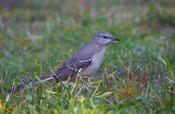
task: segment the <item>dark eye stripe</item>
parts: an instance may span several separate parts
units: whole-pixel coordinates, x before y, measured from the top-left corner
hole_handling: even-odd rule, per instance
[[[107,35],[106,37],[105,35],[104,38],[108,39]]]

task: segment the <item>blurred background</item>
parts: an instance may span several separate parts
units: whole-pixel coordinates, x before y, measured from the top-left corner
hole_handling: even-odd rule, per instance
[[[119,45],[112,45],[113,49],[112,48],[108,55],[114,58],[119,54],[124,59],[130,61],[130,59],[137,60],[141,54],[145,54],[150,55],[145,59],[152,58],[148,61],[154,59],[150,56],[158,57],[160,55],[169,59],[173,65],[175,61],[174,58],[174,40],[175,32],[174,34],[175,18],[175,0],[159,0],[155,1],[151,0],[132,0],[134,1],[126,0],[76,0],[75,1],[69,0],[21,0],[23,1],[15,0],[0,0],[0,53],[1,63],[5,64],[18,64],[17,69],[24,68],[23,64],[32,60],[36,58],[36,56],[49,60],[51,59],[53,63],[48,63],[55,66],[69,57],[85,43],[91,39],[96,32],[103,31],[107,31],[111,33],[122,40]],[[115,50],[119,50],[117,55]],[[109,63],[110,58],[106,58]],[[14,65],[6,65],[9,67]]]
[[[175,57],[174,51],[175,47],[174,39],[175,35],[174,29],[175,23],[175,0],[160,0],[156,1],[148,0],[136,0],[132,1],[128,0],[107,0],[109,1],[101,0],[50,0],[21,0],[23,1],[15,0],[0,0],[0,50],[1,75],[7,82],[11,82],[15,80],[21,81],[22,80],[29,79],[33,76],[33,72],[37,72],[39,74],[44,74],[50,72],[49,66],[55,69],[66,60],[81,47],[85,43],[91,39],[96,32],[103,31],[107,31],[111,33],[115,36],[121,39],[121,42],[115,45],[113,43],[110,50],[106,55],[110,57],[105,57],[105,62],[103,62],[101,71],[104,71],[103,66],[109,67],[109,72],[120,69],[119,75],[126,73],[122,66],[127,66],[131,64],[133,72],[136,72],[136,69],[144,63],[142,67],[149,66],[154,67],[160,70],[160,74],[165,76],[166,72],[161,69],[165,68],[161,66],[157,59],[159,57],[168,58],[174,69]],[[150,68],[149,73],[154,72]]]
[[[175,69],[175,0],[0,0],[0,84],[2,84],[0,91],[1,95],[0,98],[5,98],[7,94],[5,91],[9,89],[13,85],[24,82],[26,80],[33,79],[35,74],[39,75],[51,73],[51,69],[55,70],[70,57],[81,47],[92,38],[95,33],[101,31],[107,31],[122,40],[118,43],[114,43],[110,45],[97,76],[105,78],[104,77],[109,74],[115,72],[109,82],[105,80],[103,83],[104,87],[99,87],[102,91],[101,93],[109,91],[113,86],[113,91],[115,91],[111,98],[117,98],[112,100],[109,98],[108,100],[115,104],[115,103],[131,96],[148,95],[145,88],[151,88],[149,92],[150,98],[147,103],[143,102],[145,107],[144,110],[148,110],[145,104],[150,104],[150,107],[158,107],[155,109],[161,111],[162,109],[159,104],[163,103],[164,109],[172,109],[173,100],[165,95],[165,94],[169,92],[168,86],[165,90],[161,85],[162,82],[169,83],[167,76],[173,83],[174,78],[169,78],[174,75]],[[118,78],[121,78],[122,81],[126,82],[123,90],[118,89]],[[131,94],[126,93],[126,87],[129,87],[133,91],[138,91]],[[53,109],[55,101],[49,104]],[[151,101],[157,98],[157,101],[153,102]],[[133,83],[138,86],[132,86]],[[37,103],[41,103],[35,99]],[[168,102],[162,102],[166,100],[166,98]]]

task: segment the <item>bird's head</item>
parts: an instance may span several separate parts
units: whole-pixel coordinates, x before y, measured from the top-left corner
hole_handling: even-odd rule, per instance
[[[98,44],[103,46],[107,45],[112,42],[115,41],[119,41],[121,40],[111,35],[110,33],[106,32],[99,32],[95,34],[93,39],[97,41]]]

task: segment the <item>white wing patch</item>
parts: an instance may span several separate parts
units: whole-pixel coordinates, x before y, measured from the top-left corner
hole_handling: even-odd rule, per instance
[[[69,69],[74,70],[74,68],[70,67],[67,63],[66,65]]]
[[[85,60],[81,60],[78,62],[84,63],[82,62],[87,62],[92,61],[92,58]]]

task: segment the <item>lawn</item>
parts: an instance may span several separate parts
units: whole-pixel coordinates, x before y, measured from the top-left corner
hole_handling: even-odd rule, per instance
[[[103,0],[77,0],[73,1],[69,0],[59,0],[55,1],[43,0],[25,0],[16,3],[13,7],[6,9],[0,7],[0,113],[90,113],[92,114],[97,113],[160,113],[171,113],[175,112],[175,86],[174,88],[175,79],[175,1],[167,0],[160,0],[156,2],[151,0],[144,1],[138,0],[131,1],[127,0],[118,0],[120,1],[111,0],[107,1]],[[67,84],[67,82],[62,82],[57,86],[49,85],[45,82],[31,88],[24,88],[22,91],[11,94],[7,91],[18,84],[23,83],[27,80],[35,79],[39,76],[53,72],[70,57],[81,47],[91,39],[95,33],[101,31],[105,31],[109,32],[120,39],[121,41],[116,43],[112,43],[108,48],[100,68],[90,83],[85,82],[81,75],[78,76],[81,78],[72,85]],[[80,82],[84,85],[79,88],[77,86]],[[92,84],[96,88],[89,88]]]

